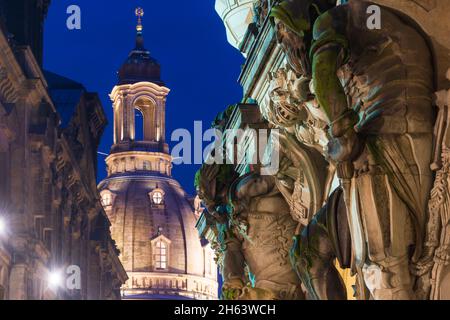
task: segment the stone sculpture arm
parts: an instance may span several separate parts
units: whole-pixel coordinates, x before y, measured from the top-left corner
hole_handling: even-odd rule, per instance
[[[329,133],[331,137],[328,147],[328,153],[330,158],[338,162],[348,161],[355,157],[360,148],[358,148],[359,142],[354,127],[357,123],[359,118],[357,112],[348,105],[346,94],[337,74],[338,70],[345,62],[347,58],[348,43],[344,36],[335,31],[332,26],[332,17],[326,13],[315,22],[313,35],[314,39],[310,52],[312,61],[312,75],[316,98],[318,102],[328,118],[330,128]]]
[[[330,123],[332,123],[344,114],[344,112],[348,110],[347,105],[347,99],[343,88],[337,75],[337,62],[339,59],[339,54],[340,48],[336,45],[330,44],[325,48],[320,50],[313,55],[313,81],[316,97],[321,107],[327,116]]]
[[[224,257],[223,264],[223,278],[222,295],[224,300],[237,300],[242,293],[246,283],[245,266],[245,261],[242,250],[241,242],[230,231],[226,231]]]

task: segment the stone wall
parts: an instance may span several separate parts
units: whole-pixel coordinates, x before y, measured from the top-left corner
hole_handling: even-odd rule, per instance
[[[126,281],[126,274],[118,258],[119,253],[111,238],[109,228],[110,224],[100,203],[96,188],[96,151],[106,120],[97,95],[83,92],[70,117],[69,124],[65,127],[61,125],[61,115],[49,92],[48,84],[29,46],[15,46],[9,43],[4,34],[0,31],[0,191],[0,215],[6,226],[0,236],[0,299],[120,299],[120,285]],[[65,281],[67,266],[79,266],[81,273],[81,288],[72,290],[67,287]],[[51,276],[56,273],[61,275],[61,285],[57,290],[49,287]],[[94,268],[98,272],[90,273]]]
[[[374,2],[392,8],[401,12],[415,21],[426,34],[429,37],[435,56],[437,71],[437,90],[445,89],[449,87],[450,83],[446,78],[446,73],[450,66],[450,23],[442,23],[442,21],[450,21],[450,2],[439,0],[371,0]]]

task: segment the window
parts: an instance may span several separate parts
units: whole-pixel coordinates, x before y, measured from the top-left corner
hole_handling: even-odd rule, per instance
[[[161,192],[157,191],[153,193],[152,197],[153,203],[158,205],[162,204],[163,200],[163,194]]]
[[[152,190],[152,191],[148,193],[148,196],[152,205],[157,208],[162,208],[163,204],[164,206],[165,199],[164,201],[165,194],[164,190],[160,189],[157,185],[156,188]]]
[[[36,236],[39,240],[43,240],[44,219],[44,217],[42,216],[35,216],[35,221],[34,219],[35,225],[35,232]]]
[[[157,270],[163,270],[167,269],[167,245],[164,241],[160,240],[158,240],[155,246],[156,250],[155,255],[155,266]]]
[[[106,209],[111,209],[108,207],[111,207],[113,203],[115,198],[115,194],[108,190],[103,190],[100,194],[100,198],[102,206]]]
[[[102,202],[103,206],[110,206],[111,204],[111,194],[105,193],[107,194],[104,194],[102,198]]]
[[[2,138],[0,136],[0,177],[3,177],[2,178],[0,182],[0,201],[4,202],[4,203],[8,201],[9,197],[9,190],[10,192],[9,185],[9,179],[11,172],[10,174],[9,159],[8,154],[7,152],[3,152],[1,146],[1,140]]]

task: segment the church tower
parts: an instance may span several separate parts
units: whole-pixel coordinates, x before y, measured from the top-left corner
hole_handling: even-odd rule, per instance
[[[120,257],[129,278],[122,290],[123,298],[136,299],[216,299],[218,294],[217,273],[213,252],[209,246],[201,243],[195,227],[197,217],[194,212],[193,203],[177,181],[171,177],[172,161],[165,138],[165,116],[166,100],[170,91],[161,79],[161,67],[144,46],[143,28],[142,21],[145,12],[139,7],[135,12],[138,18],[135,48],[130,53],[118,73],[118,83],[113,89],[110,95],[114,114],[114,144],[106,160],[108,177],[98,185],[103,205],[111,222],[112,235],[121,253]],[[139,120],[143,126],[137,126]]]

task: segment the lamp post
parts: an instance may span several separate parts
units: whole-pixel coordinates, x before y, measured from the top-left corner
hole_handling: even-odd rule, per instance
[[[59,296],[59,292],[60,290],[64,285],[64,280],[63,273],[60,271],[62,270],[54,269],[50,271],[49,271],[47,275],[47,286],[44,292],[44,295],[46,300],[57,300]]]

